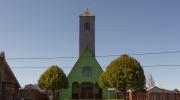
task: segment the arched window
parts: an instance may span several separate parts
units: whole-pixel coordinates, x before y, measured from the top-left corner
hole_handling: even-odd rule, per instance
[[[90,23],[86,22],[84,25],[84,30],[86,31],[90,31]]]
[[[89,67],[84,67],[83,70],[83,76],[87,76],[88,77],[92,75],[92,69]]]
[[[79,83],[77,82],[73,82],[72,85],[72,99],[79,99],[80,89]]]
[[[77,93],[79,88],[79,83],[77,82],[73,82],[72,85],[72,93]]]

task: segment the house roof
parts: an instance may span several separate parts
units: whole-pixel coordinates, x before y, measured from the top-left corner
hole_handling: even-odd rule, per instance
[[[2,60],[1,64],[5,67],[4,68],[5,72],[9,73],[9,74],[12,78],[15,83],[17,83],[17,86],[20,88],[21,87],[14,74],[10,67],[6,61],[5,57],[4,52],[2,52],[0,53],[0,57]]]
[[[45,90],[40,89],[40,87],[36,84],[27,84],[26,86],[25,84],[24,90],[38,90],[40,92],[44,92]]]
[[[151,93],[152,92],[164,92],[162,93],[166,92],[165,93],[173,92],[173,91],[161,88],[156,86],[155,86],[153,87],[152,87],[148,89],[147,88],[147,92]]]

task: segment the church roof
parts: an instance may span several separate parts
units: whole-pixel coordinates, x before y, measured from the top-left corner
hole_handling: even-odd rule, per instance
[[[100,66],[98,62],[94,56],[93,55],[90,49],[86,49],[84,53],[80,56],[74,66],[71,70],[68,76],[68,78],[70,83],[76,81],[78,82],[82,82],[86,81],[91,82],[93,81],[94,83],[98,81],[99,77],[103,71],[103,70]],[[81,72],[84,67],[86,67],[87,66],[91,68],[93,73],[91,77],[84,77]]]
[[[87,10],[85,11],[81,14],[79,15],[82,16],[94,16],[94,14],[89,11],[87,7]]]

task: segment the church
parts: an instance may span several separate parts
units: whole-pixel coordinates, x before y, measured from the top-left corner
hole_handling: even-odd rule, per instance
[[[99,64],[95,57],[95,15],[93,14],[87,9],[86,11],[81,14],[80,13],[79,20],[79,57],[77,61],[71,70],[68,76],[69,86],[69,88],[67,89],[60,90],[60,96],[61,100],[72,99],[100,99],[107,98],[108,93],[106,89],[101,89],[98,84],[98,81],[100,76],[103,71],[103,70]]]

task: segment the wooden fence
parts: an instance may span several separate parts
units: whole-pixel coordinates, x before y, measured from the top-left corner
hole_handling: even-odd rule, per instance
[[[180,93],[130,93],[129,96],[129,100],[180,100]]]

